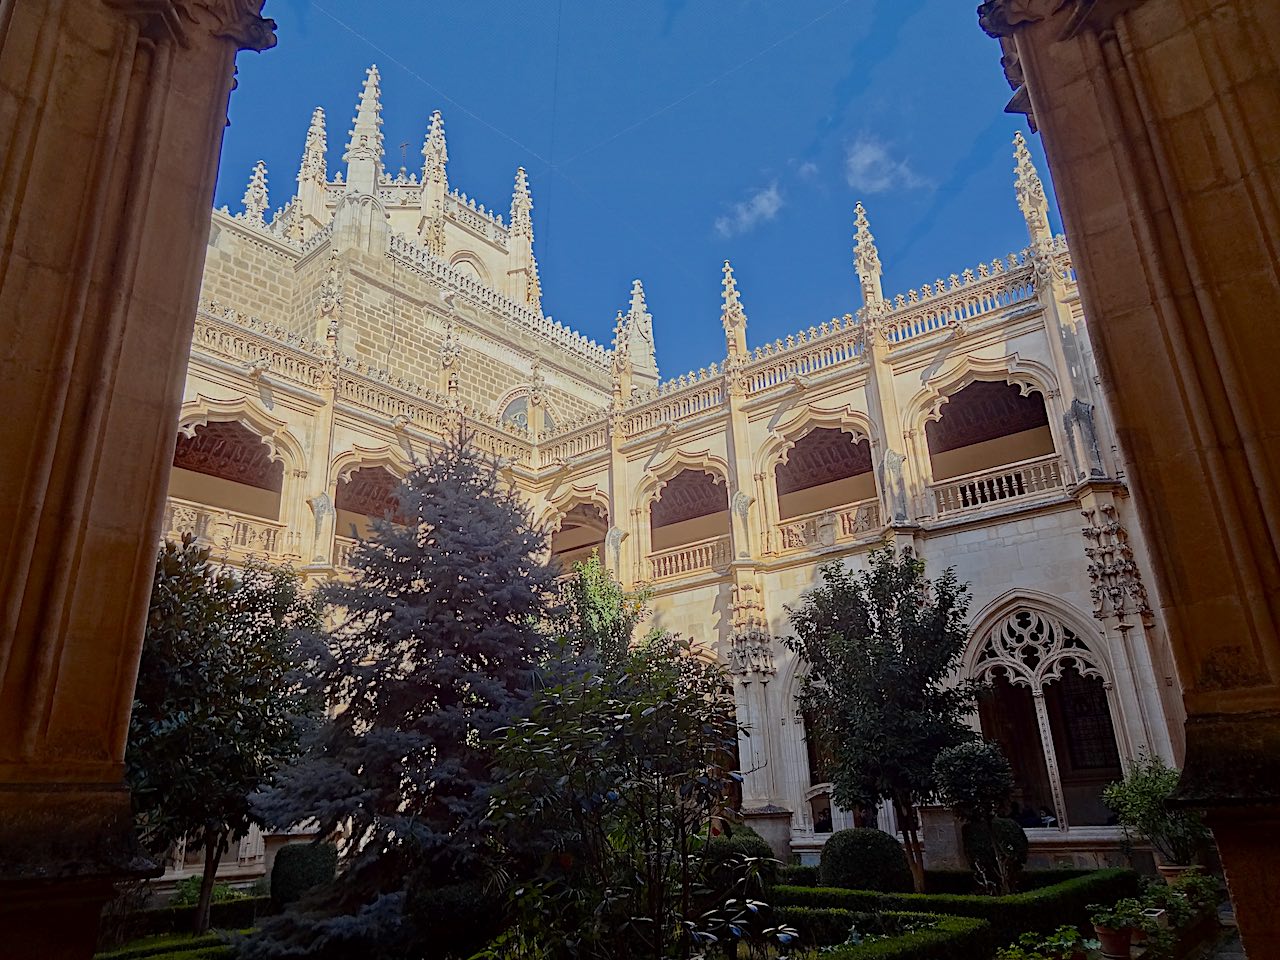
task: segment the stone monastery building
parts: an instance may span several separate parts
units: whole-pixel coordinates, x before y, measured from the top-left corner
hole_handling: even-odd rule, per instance
[[[775,638],[789,631],[786,608],[816,583],[818,565],[838,560],[856,567],[885,538],[916,550],[934,574],[951,565],[972,587],[972,641],[963,669],[995,684],[979,718],[985,735],[1001,741],[1016,770],[1019,801],[1046,818],[1029,833],[1041,862],[1090,864],[1107,859],[1120,840],[1099,793],[1141,751],[1181,758],[1182,702],[1150,590],[1147,555],[1127,493],[1124,462],[1098,381],[1066,240],[1050,233],[1044,190],[1020,135],[1015,142],[1015,195],[1030,236],[1025,251],[982,261],[904,294],[886,295],[867,213],[857,206],[853,259],[861,295],[842,318],[824,319],[771,344],[748,344],[748,305],[728,262],[723,272],[724,357],[673,379],[660,379],[643,287],[637,279],[608,348],[543,315],[525,171],[517,169],[508,213],[497,213],[450,186],[444,120],[432,114],[418,171],[394,175],[384,170],[378,71],[369,69],[339,169],[329,172],[324,112],[313,114],[292,199],[272,212],[263,163],[254,168],[241,212],[214,211],[166,515],[168,536],[190,531],[240,558],[252,553],[290,561],[308,577],[335,577],[370,517],[386,513],[398,476],[435,440],[464,423],[480,447],[502,459],[566,564],[596,550],[626,586],[650,585],[656,622],[703,645],[731,667],[740,717],[753,734],[741,742],[745,811],[777,850],[811,858],[829,831],[853,824],[850,813],[832,807],[821,757],[808,747],[796,702],[798,662]],[[262,840],[241,843],[239,867],[261,863]]]

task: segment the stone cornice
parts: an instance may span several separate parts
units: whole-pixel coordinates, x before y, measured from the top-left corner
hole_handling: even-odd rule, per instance
[[[103,0],[106,5],[137,21],[143,33],[152,37],[168,37],[186,48],[193,44],[188,31],[191,26],[204,26],[214,38],[232,40],[238,49],[263,51],[276,46],[275,21],[261,17],[263,0]]]

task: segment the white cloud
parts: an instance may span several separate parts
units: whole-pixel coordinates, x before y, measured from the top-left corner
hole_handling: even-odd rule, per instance
[[[848,185],[861,194],[874,194],[896,189],[916,189],[930,187],[929,181],[919,176],[911,167],[907,159],[894,157],[888,144],[873,135],[862,134],[846,148],[845,171]]]
[[[729,237],[750,231],[762,222],[768,222],[775,217],[784,204],[784,199],[775,180],[769,186],[755,191],[744,200],[733,204],[727,213],[717,218],[714,223],[715,230],[723,237]]]
[[[811,161],[805,161],[799,165],[797,172],[799,177],[803,179],[809,179],[817,175],[819,171],[818,165]]]

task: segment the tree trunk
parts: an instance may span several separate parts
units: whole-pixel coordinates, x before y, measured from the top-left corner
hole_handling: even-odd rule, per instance
[[[201,887],[193,922],[193,931],[197,936],[208,931],[210,908],[216,875],[222,851],[222,829],[208,827],[204,835],[204,844],[205,856]]]
[[[902,832],[909,868],[912,875],[915,893],[924,893],[924,874],[923,855],[916,824],[914,807],[905,806],[895,799],[894,804],[895,814]]]

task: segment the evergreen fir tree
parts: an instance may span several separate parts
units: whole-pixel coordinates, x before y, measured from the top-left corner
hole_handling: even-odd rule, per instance
[[[317,736],[305,760],[286,774],[261,807],[276,824],[315,823],[324,837],[341,831],[345,864],[334,883],[305,897],[296,911],[270,923],[244,947],[244,956],[347,956],[352,948],[374,948],[378,956],[423,955],[405,911],[406,891],[447,885],[475,869],[493,777],[492,734],[518,714],[547,643],[541,630],[555,574],[541,559],[546,539],[532,528],[520,496],[502,484],[497,467],[459,438],[412,469],[397,494],[399,524],[384,519],[352,555],[353,578],[327,586],[324,599],[345,612],[320,671],[333,715]]]

